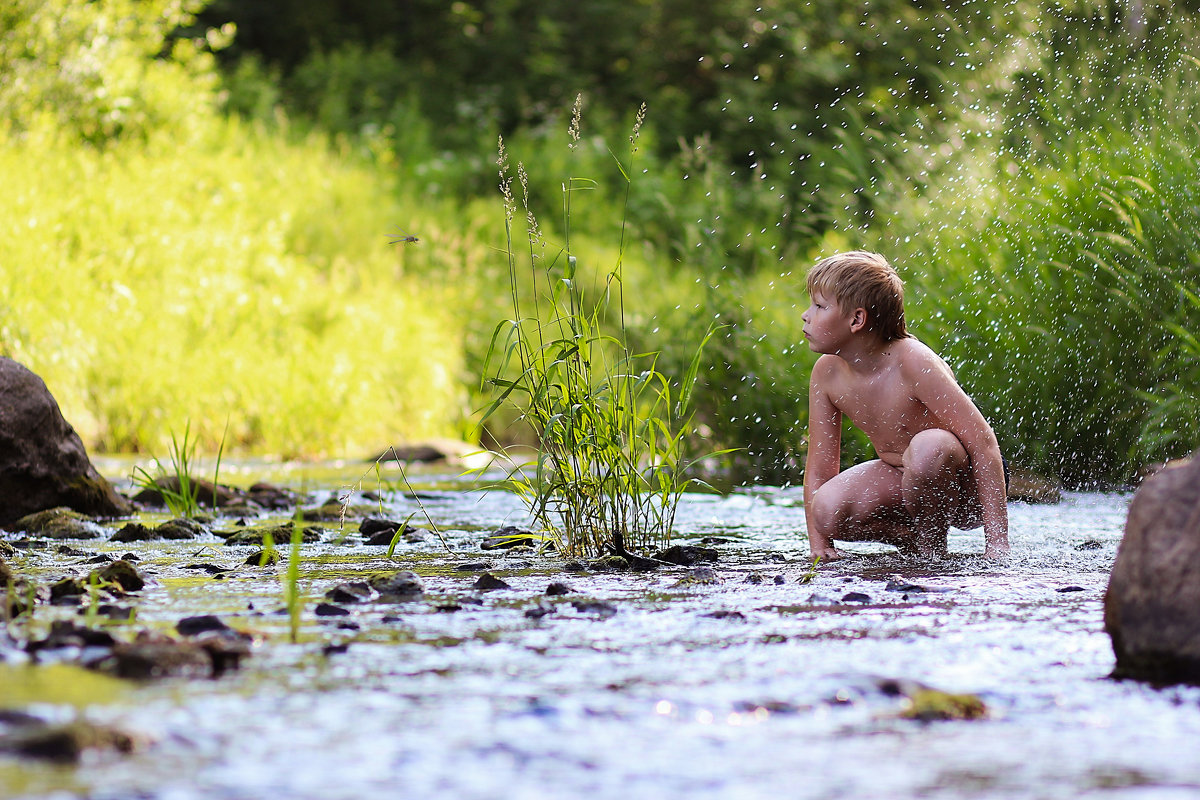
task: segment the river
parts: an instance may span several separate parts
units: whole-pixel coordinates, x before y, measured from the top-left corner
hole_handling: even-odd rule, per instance
[[[291,644],[282,607],[283,570],[239,566],[251,548],[225,546],[220,539],[129,544],[77,543],[82,549],[136,554],[149,582],[137,602],[136,626],[169,629],[183,616],[210,612],[257,639],[244,667],[215,680],[123,683],[100,698],[67,704],[48,696],[32,707],[45,715],[82,715],[133,733],[141,743],[132,755],[102,754],[67,767],[0,758],[0,796],[107,798],[361,798],[377,795],[467,800],[575,797],[602,798],[1190,798],[1200,796],[1200,688],[1156,688],[1107,678],[1115,660],[1102,621],[1102,599],[1130,500],[1127,494],[1066,493],[1058,505],[1010,504],[1012,559],[1001,567],[981,560],[981,532],[951,533],[949,558],[930,565],[902,560],[884,545],[847,545],[854,557],[809,572],[799,489],[765,487],[683,498],[676,524],[678,543],[710,543],[720,554],[713,581],[697,581],[687,568],[645,573],[566,572],[560,558],[479,551],[482,530],[525,522],[524,509],[506,493],[470,491],[455,475],[433,472],[409,476],[421,502],[397,489],[374,501],[392,519],[434,520],[445,538],[399,544],[390,563],[384,547],[359,545],[354,538],[303,546],[299,583],[307,599],[299,643]],[[317,617],[314,606],[337,583],[393,569],[413,569],[424,579],[428,599],[407,604],[348,606],[348,616]],[[299,467],[259,463],[227,467],[231,479],[249,481],[252,474],[316,494],[336,493],[363,470],[359,463]],[[931,722],[906,718],[908,686],[976,695],[987,708],[983,718]],[[25,569],[48,577],[64,572],[64,560],[47,549],[26,554]],[[485,593],[473,589],[481,564],[513,588]],[[219,580],[185,567],[198,560],[233,569]],[[567,583],[573,594],[549,599],[544,591],[552,581]]]

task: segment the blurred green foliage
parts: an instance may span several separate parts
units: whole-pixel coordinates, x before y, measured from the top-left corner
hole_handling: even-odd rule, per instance
[[[816,258],[841,248],[872,246],[894,258],[909,286],[911,328],[945,354],[1017,463],[1077,482],[1122,483],[1148,462],[1184,454],[1198,444],[1200,360],[1195,209],[1197,3],[1105,0],[884,0],[624,1],[446,0],[212,0],[16,0],[0,10],[0,156],[7,185],[0,198],[0,348],[41,372],[94,447],[159,448],[187,417],[210,446],[230,417],[231,442],[245,449],[297,455],[380,448],[396,438],[471,430],[487,337],[503,311],[502,216],[495,162],[498,135],[527,169],[531,209],[549,235],[568,226],[558,189],[571,175],[595,179],[594,197],[569,218],[573,251],[600,264],[623,259],[631,336],[673,375],[711,322],[727,325],[707,347],[697,395],[698,449],[742,448],[727,464],[761,480],[796,480],[803,460],[807,377],[813,360],[800,335],[804,272]],[[613,162],[643,100],[650,106],[630,196]],[[570,108],[582,92],[584,128],[568,155]],[[846,458],[869,457],[869,444],[851,434]],[[386,234],[400,227],[420,242],[388,247]]]

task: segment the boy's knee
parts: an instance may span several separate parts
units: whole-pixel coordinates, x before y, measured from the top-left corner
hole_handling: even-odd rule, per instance
[[[825,530],[835,529],[846,516],[848,508],[842,497],[835,487],[826,485],[815,491],[809,502],[810,510],[815,522]]]
[[[948,431],[941,429],[929,429],[916,434],[911,441],[904,455],[905,470],[914,470],[918,472],[931,471],[954,470],[965,466],[968,462],[968,457],[965,449],[959,439]]]

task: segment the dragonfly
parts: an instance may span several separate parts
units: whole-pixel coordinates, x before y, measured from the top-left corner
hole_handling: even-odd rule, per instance
[[[387,234],[394,237],[388,244],[415,243],[419,241],[417,236],[410,235],[399,229],[396,233]]]

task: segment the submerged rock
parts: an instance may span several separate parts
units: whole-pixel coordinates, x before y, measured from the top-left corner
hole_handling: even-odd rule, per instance
[[[719,558],[719,552],[712,548],[701,547],[689,545],[674,545],[656,554],[656,559],[680,566],[690,566],[703,562],[716,562]]]
[[[1165,468],[1141,484],[1129,507],[1124,537],[1119,547],[1105,597],[1104,620],[1116,657],[1114,676],[1167,684],[1182,683],[1200,685],[1200,452],[1187,461]]]
[[[358,581],[339,584],[326,592],[325,596],[331,603],[346,604],[362,603],[370,600],[374,593],[370,585],[365,582]]]
[[[370,587],[379,594],[378,601],[384,603],[409,602],[422,599],[424,595],[424,584],[419,575],[407,570],[402,570],[392,573],[374,576],[369,581]]]
[[[169,520],[154,528],[150,528],[139,523],[128,523],[113,535],[109,541],[116,542],[125,542],[163,540],[183,540],[192,539],[208,534],[208,528],[202,523],[196,520],[183,517]]]
[[[208,509],[232,505],[245,499],[243,494],[230,487],[215,484],[209,480],[189,478],[187,482],[187,494],[193,496],[197,505]],[[164,509],[168,505],[164,496],[180,496],[184,494],[183,480],[177,475],[155,477],[152,483],[133,496],[133,500],[141,505]]]
[[[5,526],[31,513],[64,505],[89,516],[116,517],[131,513],[132,507],[91,464],[81,439],[62,415],[58,405],[40,377],[10,358],[0,357],[0,510],[0,526]]]
[[[268,533],[275,548],[289,548],[293,535],[293,525],[288,523],[242,530],[229,534],[225,541],[225,545],[252,545],[263,546]],[[320,542],[324,529],[317,526],[301,527],[300,539],[303,544]]]
[[[89,581],[93,580],[98,583],[103,583],[115,586],[124,592],[139,591],[145,586],[145,579],[132,564],[124,560],[119,560],[94,571],[89,576]]]
[[[489,572],[483,572],[472,586],[475,590],[484,591],[503,590],[512,589],[511,585]]]
[[[100,538],[104,533],[104,529],[81,514],[64,505],[30,514],[22,517],[11,524],[11,530],[43,538],[56,540],[69,539],[78,539],[82,540]]]
[[[0,750],[25,758],[33,758],[62,763],[78,763],[86,751],[93,750],[103,751],[108,750],[126,754],[135,750],[136,738],[116,728],[92,724],[81,720],[63,724],[51,724],[31,716],[18,720],[10,716],[7,726],[10,730],[0,736]]]
[[[512,526],[505,526],[489,534],[480,545],[482,550],[487,551],[512,548],[521,545],[528,545],[542,542],[543,538],[528,530]]]

